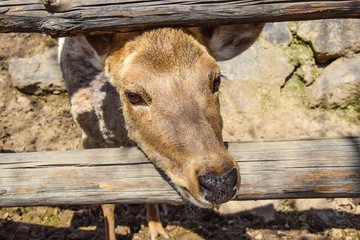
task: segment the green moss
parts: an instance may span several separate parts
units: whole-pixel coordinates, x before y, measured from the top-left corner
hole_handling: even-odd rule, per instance
[[[299,22],[288,22],[287,25],[288,28],[293,34],[297,32],[299,26]]]
[[[353,122],[359,124],[360,124],[360,96],[354,96],[353,100],[352,100],[346,108],[346,113],[345,117],[348,121]]]
[[[24,209],[24,213],[27,214],[31,212],[32,210],[32,208],[30,207],[25,207]]]
[[[295,42],[297,41],[294,41],[284,50],[286,55],[291,59],[292,64],[297,67],[301,65],[312,64],[314,64],[315,60],[314,59],[314,55],[310,47],[310,46],[297,43]]]
[[[62,223],[62,222],[56,215],[52,215],[50,216],[45,218],[44,220],[44,224],[50,226],[59,227]]]
[[[311,47],[309,43],[306,42],[302,39],[296,33],[298,29],[299,23],[295,22],[289,22],[287,25],[292,34],[292,40],[289,45],[285,48],[284,49],[285,53],[291,60],[294,66],[299,67],[297,66],[308,64],[315,64],[314,55],[314,54]]]
[[[314,79],[318,78],[320,74],[320,72],[318,68],[316,67],[314,67],[311,72],[312,75]]]
[[[285,85],[281,90],[281,98],[280,105],[295,106],[301,107],[305,107],[306,97],[305,91],[306,87],[305,84],[298,75],[294,74],[293,74],[291,78],[287,81]]]
[[[289,79],[289,80],[284,87],[283,90],[291,93],[295,95],[303,94],[305,89],[305,85],[304,83],[298,75],[294,75],[293,77]]]
[[[313,120],[328,121],[332,121],[338,122],[343,121],[355,124],[360,125],[360,112],[357,106],[351,105],[344,108],[323,108],[321,107],[309,109],[310,116],[311,116]]]

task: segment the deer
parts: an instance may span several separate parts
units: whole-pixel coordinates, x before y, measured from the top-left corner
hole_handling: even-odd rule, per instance
[[[115,32],[63,38],[59,40],[60,63],[70,101],[72,116],[82,129],[83,148],[110,148],[131,145],[137,145],[157,168],[163,171],[182,198],[200,208],[215,208],[233,199],[239,191],[241,180],[238,165],[225,147],[222,136],[223,122],[220,111],[219,90],[222,76],[217,61],[225,61],[238,55],[253,44],[263,29],[264,23],[243,24],[180,28],[165,27],[125,33]],[[148,222],[151,239],[156,239],[160,235],[168,237],[160,220],[157,205],[148,203],[146,217]],[[102,204],[106,231],[106,239],[115,240],[114,204]]]

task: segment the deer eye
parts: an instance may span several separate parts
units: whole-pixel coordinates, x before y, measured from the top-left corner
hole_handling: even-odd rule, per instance
[[[215,78],[213,82],[213,93],[215,93],[219,91],[219,87],[221,82],[221,76],[219,76]]]
[[[126,95],[129,100],[131,104],[136,105],[147,105],[146,103],[141,96],[135,93],[130,92],[126,92]]]

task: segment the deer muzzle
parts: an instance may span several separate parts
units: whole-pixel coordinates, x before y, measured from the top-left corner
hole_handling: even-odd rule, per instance
[[[238,172],[236,168],[234,168],[229,172],[220,176],[204,175],[198,176],[198,180],[200,188],[200,192],[203,198],[212,205],[216,205],[224,203],[234,198],[238,190],[237,185],[238,187]]]

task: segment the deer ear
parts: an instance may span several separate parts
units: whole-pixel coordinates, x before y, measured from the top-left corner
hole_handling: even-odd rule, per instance
[[[252,45],[256,40],[260,34],[265,24],[263,23],[257,23],[253,24],[248,24],[226,25],[219,26],[213,27],[204,27],[199,29],[203,39],[209,50],[211,55],[218,61],[223,61],[228,60],[238,55],[244,51]]]
[[[125,43],[139,34],[139,32],[122,33],[118,33],[114,32],[115,33],[105,33],[101,34],[87,35],[86,38],[88,42],[97,54],[102,63],[105,63],[105,60],[108,55],[112,49],[118,49],[124,45]]]
[[[101,60],[102,58],[103,62],[105,58],[106,57],[110,50],[111,44],[113,37],[113,33],[103,33],[105,34],[101,34],[87,35],[86,38],[87,40],[91,46],[95,51]]]

